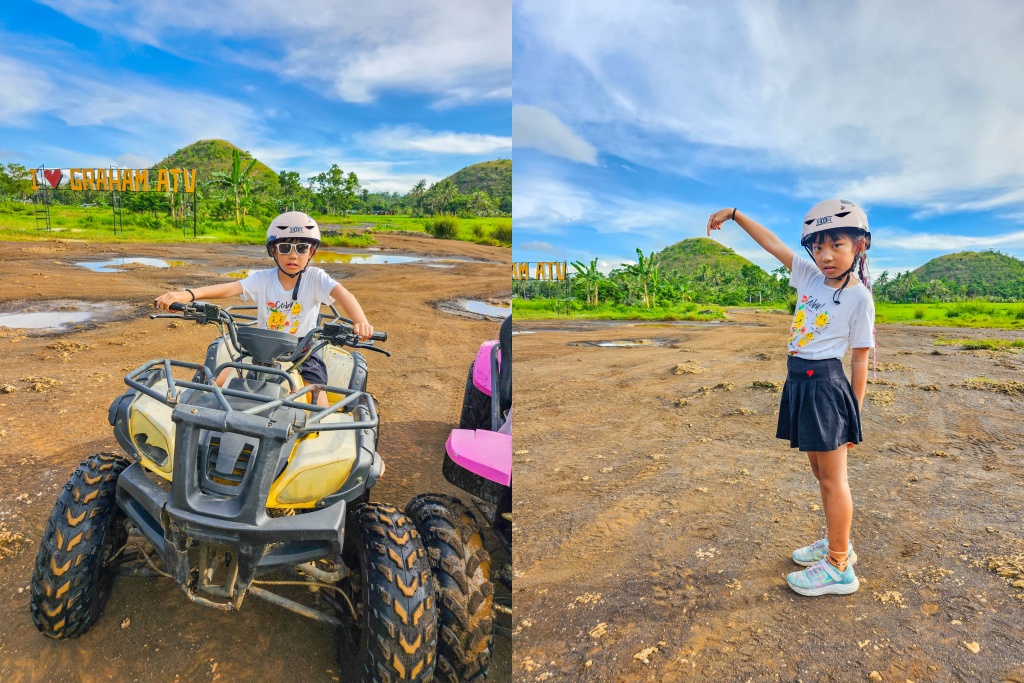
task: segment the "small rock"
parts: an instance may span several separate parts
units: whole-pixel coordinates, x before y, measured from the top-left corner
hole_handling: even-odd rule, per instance
[[[17,387],[9,384],[5,384],[0,389],[3,393],[8,394],[13,393],[17,391]]]
[[[980,650],[980,646],[977,642],[971,641],[973,642],[966,642],[966,641],[962,644],[970,651],[975,654],[978,654]]]
[[[125,618],[121,623],[121,628],[123,629],[127,629],[130,625],[131,623],[130,618]]]
[[[875,671],[871,671],[868,676],[868,679],[874,681],[883,681],[883,678],[879,672]]]

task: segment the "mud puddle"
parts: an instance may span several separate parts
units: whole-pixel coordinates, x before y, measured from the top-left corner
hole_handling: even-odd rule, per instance
[[[0,313],[0,327],[15,329],[28,329],[44,331],[59,331],[88,322],[94,323],[113,319],[116,315],[125,311],[128,306],[102,303],[55,301],[28,305],[15,312]]]
[[[461,299],[433,302],[434,307],[445,313],[478,319],[483,318],[494,320],[502,320],[511,314],[511,304],[505,305],[490,303],[481,300]]]
[[[174,260],[170,260],[142,257],[127,257],[125,258],[116,258],[104,261],[95,261],[75,262],[74,265],[86,268],[94,272],[101,273],[111,273],[124,272],[123,266],[136,265],[140,265],[159,268],[166,268],[186,265],[186,261]]]
[[[663,347],[671,345],[675,341],[666,339],[636,339],[634,340],[593,340],[569,342],[568,345],[573,346],[586,346],[606,348],[633,348],[642,347],[646,348],[657,347]]]

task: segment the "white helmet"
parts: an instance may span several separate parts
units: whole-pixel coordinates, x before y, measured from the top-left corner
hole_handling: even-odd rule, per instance
[[[272,220],[268,229],[266,244],[268,252],[270,254],[273,242],[283,239],[300,239],[310,242],[316,247],[321,243],[321,235],[318,225],[314,219],[304,212],[292,211],[281,214]]]
[[[809,210],[804,219],[801,240],[801,244],[806,247],[814,234],[828,230],[850,230],[861,231],[866,239],[865,249],[870,248],[871,239],[867,216],[863,210],[853,203],[842,199],[828,199],[817,204]]]

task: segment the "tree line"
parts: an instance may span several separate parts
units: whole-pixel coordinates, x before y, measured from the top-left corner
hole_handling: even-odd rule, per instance
[[[789,286],[789,271],[781,266],[770,273],[753,264],[743,265],[739,273],[729,273],[705,263],[699,265],[690,273],[675,272],[666,274],[654,263],[654,252],[646,256],[637,248],[637,263],[621,265],[606,275],[598,269],[598,260],[573,262],[568,284],[520,280],[513,281],[513,295],[522,298],[561,298],[567,290],[571,297],[589,306],[609,304],[649,308],[694,302],[732,306],[744,304],[793,304],[796,292]],[[1002,283],[986,283],[979,274],[965,283],[940,279],[921,281],[915,273],[908,271],[891,275],[886,269],[875,277],[872,286],[875,301],[898,303],[934,303],[958,301],[973,298],[983,298],[993,301],[1024,301],[1024,278]]]
[[[239,226],[245,226],[247,215],[263,220],[286,210],[300,210],[321,215],[364,214],[403,214],[417,216],[449,215],[467,217],[487,217],[511,215],[511,197],[494,198],[482,191],[463,194],[450,178],[428,185],[425,179],[418,182],[404,195],[397,192],[371,192],[362,187],[356,172],[345,172],[335,163],[327,170],[308,177],[304,183],[297,171],[280,171],[276,188],[261,180],[256,171],[257,160],[232,149],[232,162],[228,170],[212,172],[198,183],[196,189],[201,218],[232,221]],[[123,210],[154,216],[167,215],[175,219],[184,217],[185,207],[175,193],[148,193],[126,192],[119,195]],[[0,199],[27,201],[32,196],[31,169],[16,163],[0,164]],[[109,205],[113,193],[102,191],[75,192],[59,189],[48,193],[51,203],[66,205]]]

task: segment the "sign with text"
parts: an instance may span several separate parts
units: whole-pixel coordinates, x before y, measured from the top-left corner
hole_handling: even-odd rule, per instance
[[[76,191],[90,190],[103,191],[146,191],[195,193],[197,169],[155,169],[87,168],[70,168],[64,188]],[[41,182],[57,190],[64,177],[63,171],[59,169],[32,169],[32,191],[39,191]],[[155,174],[155,182],[151,183],[151,178]]]
[[[566,268],[567,262],[564,261],[560,262],[512,262],[512,280],[518,280],[564,281],[566,278]]]

